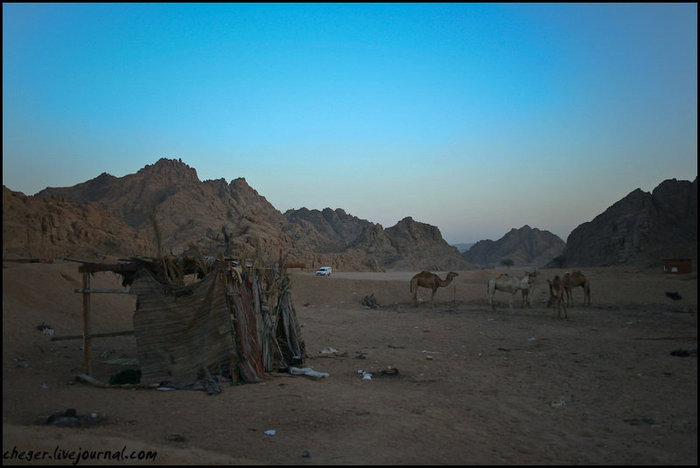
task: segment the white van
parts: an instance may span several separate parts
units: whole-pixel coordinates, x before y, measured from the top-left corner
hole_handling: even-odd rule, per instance
[[[332,272],[332,268],[330,267],[321,267],[316,271],[315,275],[320,276],[330,276]]]

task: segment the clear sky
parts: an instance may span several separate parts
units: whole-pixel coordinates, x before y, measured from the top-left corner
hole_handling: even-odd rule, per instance
[[[432,4],[162,4],[3,4],[3,185],[31,196],[44,188],[73,186],[106,172],[120,178],[164,157],[179,159],[197,170],[200,180],[243,178],[280,211],[305,207],[310,209],[337,208],[388,228],[406,216],[438,227],[450,244],[500,238],[511,229],[527,225],[552,232],[565,240],[575,227],[589,221],[637,187],[649,192],[665,179],[693,180],[697,175],[697,4],[666,4]]]

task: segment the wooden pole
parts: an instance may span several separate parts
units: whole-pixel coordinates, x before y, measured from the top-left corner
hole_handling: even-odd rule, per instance
[[[127,289],[90,289],[86,290],[84,289],[78,288],[73,290],[75,291],[73,292],[80,293],[105,293],[126,294],[130,294],[130,291]]]
[[[99,333],[87,335],[88,339],[96,338],[111,337],[133,335],[135,330],[128,330],[126,331],[119,331],[115,332]],[[51,341],[72,340],[83,339],[87,336],[80,334],[82,335],[59,336],[51,338]]]
[[[90,356],[90,352],[89,348],[90,344],[90,291],[90,273],[84,271],[83,276],[83,323],[84,327],[83,336],[84,360],[84,368],[87,375],[91,375]]]

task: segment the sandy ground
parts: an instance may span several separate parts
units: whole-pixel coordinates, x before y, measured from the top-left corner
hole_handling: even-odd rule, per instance
[[[575,304],[568,309],[569,320],[553,320],[553,310],[545,308],[546,280],[562,271],[541,270],[532,307],[522,308],[518,299],[511,310],[505,293],[497,293],[495,312],[487,305],[486,282],[496,271],[461,272],[450,286],[438,290],[434,309],[426,302],[430,292],[421,288],[419,306],[412,306],[407,282],[414,272],[362,273],[334,272],[332,277],[316,277],[307,272],[292,271],[293,297],[308,352],[307,366],[330,375],[320,379],[272,372],[264,383],[225,387],[218,396],[199,391],[163,391],[140,389],[102,389],[73,380],[84,369],[80,340],[53,341],[36,326],[49,325],[57,336],[81,334],[82,328],[81,278],[77,264],[21,264],[6,262],[3,266],[3,464],[26,464],[30,454],[40,464],[77,464],[89,463],[83,457],[106,451],[136,457],[116,462],[136,464],[697,464],[697,355],[673,356],[672,350],[697,350],[697,276],[618,269],[582,269],[591,280],[592,306],[582,307],[582,289],[574,290]],[[131,329],[135,298],[127,295],[95,294],[92,301],[94,333]],[[134,339],[128,336],[93,340],[93,376],[106,381],[122,367],[102,362],[120,357],[137,357]],[[97,414],[95,426],[66,429],[43,424],[51,414],[70,408],[80,415]],[[92,288],[119,288],[119,276],[100,272],[93,277]],[[371,310],[360,305],[361,298],[373,292],[381,307]],[[683,298],[673,302],[664,292],[678,292]],[[389,366],[399,372],[394,375],[381,375]],[[375,374],[363,380],[361,370]],[[155,460],[143,458],[155,452]]]

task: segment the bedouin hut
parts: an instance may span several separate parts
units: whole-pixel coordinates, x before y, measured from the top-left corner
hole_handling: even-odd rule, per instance
[[[229,259],[194,258],[185,256],[155,259],[130,258],[128,263],[113,265],[83,264],[80,269],[86,276],[95,271],[113,271],[123,276],[122,286],[129,286],[129,293],[137,296],[133,320],[140,372],[140,383],[182,389],[203,389],[210,393],[219,393],[221,380],[236,383],[252,383],[261,381],[266,373],[303,363],[305,350],[291,297],[290,280],[283,267],[268,267],[240,264]],[[196,274],[199,280],[186,286],[182,280],[185,274]],[[86,368],[89,356],[86,342]],[[90,293],[89,282],[83,293]],[[88,329],[83,336],[90,336]]]

